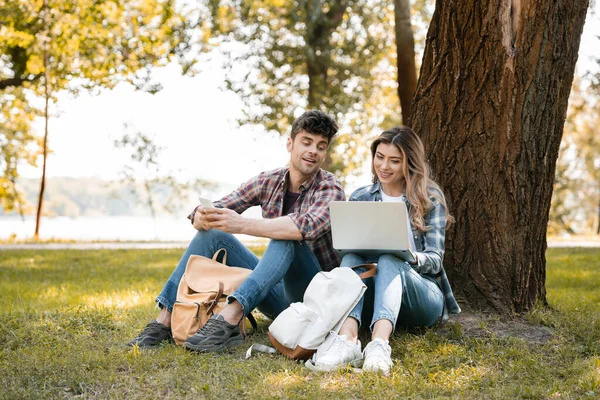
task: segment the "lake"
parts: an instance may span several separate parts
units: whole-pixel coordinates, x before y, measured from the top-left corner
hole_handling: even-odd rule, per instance
[[[99,217],[86,217],[72,218],[66,217],[42,218],[40,229],[40,236],[41,240],[56,239],[91,241],[99,240],[104,241],[190,241],[196,232],[187,218],[159,217],[155,221],[150,217],[101,216]],[[15,234],[17,239],[27,239],[32,237],[35,229],[35,217],[26,217],[24,222],[19,216],[0,216],[0,239],[7,239]],[[235,235],[244,241],[255,239],[244,235]]]

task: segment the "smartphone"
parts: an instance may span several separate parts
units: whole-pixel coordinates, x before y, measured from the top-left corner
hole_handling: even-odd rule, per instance
[[[214,206],[211,200],[207,199],[208,198],[199,197],[200,204],[201,204],[203,208],[214,208]]]

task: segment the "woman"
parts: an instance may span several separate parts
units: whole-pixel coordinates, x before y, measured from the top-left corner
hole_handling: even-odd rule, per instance
[[[439,186],[431,179],[422,142],[412,129],[401,125],[384,132],[371,144],[373,184],[358,189],[350,196],[350,201],[402,201],[406,203],[412,230],[414,263],[409,264],[392,255],[384,254],[379,257],[377,273],[372,282],[368,282],[369,286],[374,285],[373,317],[370,326],[372,332],[371,340],[362,353],[358,333],[362,315],[364,298],[360,301],[347,318],[329,350],[315,361],[320,370],[331,370],[351,364],[356,366],[363,360],[363,370],[388,374],[392,365],[391,348],[388,341],[396,326],[431,326],[441,319],[447,319],[448,312],[457,314],[461,311],[453,295],[442,264],[444,250],[445,228],[451,218],[448,214],[444,196]],[[342,261],[341,267],[351,267],[366,263],[364,258],[356,254],[347,254]]]

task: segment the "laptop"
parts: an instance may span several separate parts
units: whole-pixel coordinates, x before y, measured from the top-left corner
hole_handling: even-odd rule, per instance
[[[413,262],[415,261],[409,249],[409,244],[412,238],[406,205],[404,202],[395,202],[333,201],[329,203],[333,247],[340,256],[350,253],[355,253],[364,257],[367,262],[375,262],[381,254],[391,254],[405,261]]]

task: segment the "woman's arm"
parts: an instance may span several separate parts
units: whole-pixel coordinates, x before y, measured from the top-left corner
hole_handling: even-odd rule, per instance
[[[445,250],[444,244],[445,240],[446,220],[446,209],[439,201],[433,200],[434,207],[428,213],[425,218],[425,225],[431,228],[424,232],[424,248],[422,252],[415,252],[417,263],[414,268],[418,272],[424,274],[438,274],[442,269],[443,258]]]

